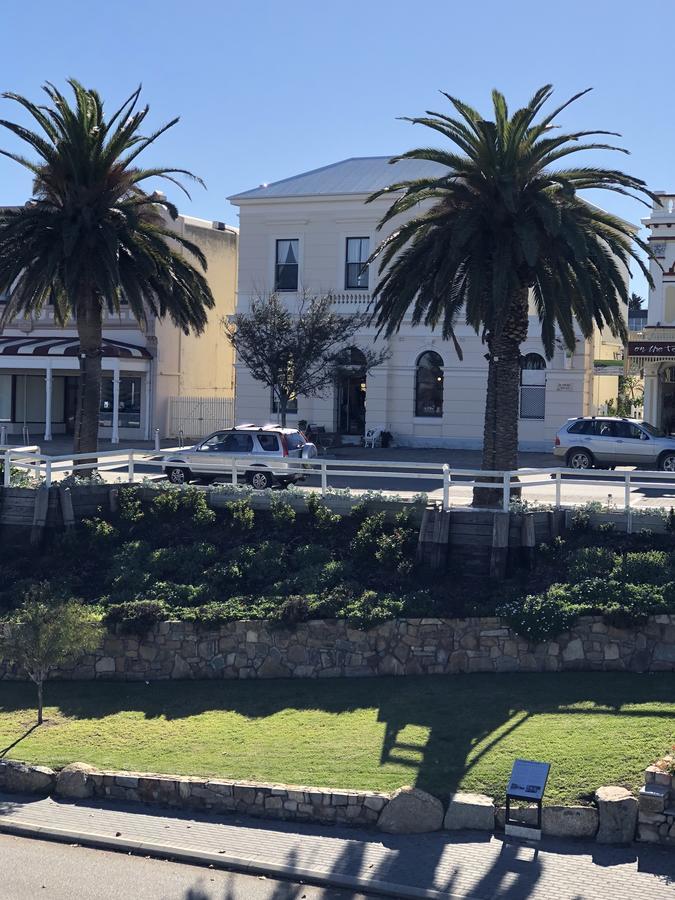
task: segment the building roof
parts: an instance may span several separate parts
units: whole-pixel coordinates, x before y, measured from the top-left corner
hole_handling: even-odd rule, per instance
[[[449,170],[441,164],[425,160],[407,159],[390,164],[390,156],[375,157],[354,157],[234,195],[227,199],[235,203],[247,199],[288,198],[358,194],[369,194],[386,187],[395,182],[428,177],[439,177]]]

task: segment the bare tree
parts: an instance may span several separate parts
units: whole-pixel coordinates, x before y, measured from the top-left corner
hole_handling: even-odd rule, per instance
[[[361,313],[342,314],[334,311],[331,295],[317,296],[303,295],[296,309],[290,310],[277,293],[254,298],[249,311],[223,320],[224,329],[240,360],[249,370],[253,378],[271,388],[279,410],[281,424],[285,426],[289,400],[298,396],[321,396],[332,386],[343,363],[345,350],[354,347],[363,354],[366,372],[383,362],[389,356],[386,350],[377,351],[355,344],[356,336],[368,324],[369,316]]]
[[[0,635],[0,653],[6,660],[16,663],[19,667],[37,687],[37,725],[43,724],[43,685],[53,668],[96,649],[101,637],[101,626],[88,609],[73,601],[67,602],[51,600],[49,584],[41,583],[28,590],[20,607],[4,624],[4,634]]]

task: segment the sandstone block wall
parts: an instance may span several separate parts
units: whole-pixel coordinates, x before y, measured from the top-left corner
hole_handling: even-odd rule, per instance
[[[297,678],[445,674],[472,672],[600,670],[646,672],[675,670],[675,615],[656,615],[638,629],[617,629],[597,617],[582,617],[570,631],[547,643],[531,645],[512,631],[504,620],[494,617],[459,619],[401,619],[389,621],[363,632],[340,620],[314,620],[283,629],[263,620],[230,622],[213,631],[202,630],[193,623],[168,621],[160,623],[143,637],[121,634],[107,634],[99,651],[55,673],[53,677],[68,679],[92,679],[135,680],[224,678],[231,679],[292,677]],[[0,660],[0,679],[21,677],[14,668]]]

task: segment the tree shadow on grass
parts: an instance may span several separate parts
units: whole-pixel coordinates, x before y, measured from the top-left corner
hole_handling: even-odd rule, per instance
[[[545,674],[485,674],[348,679],[229,681],[102,682],[50,682],[46,688],[46,705],[55,707],[67,718],[96,720],[124,712],[140,713],[147,721],[162,717],[171,721],[216,711],[229,711],[258,722],[283,711],[318,711],[336,715],[373,709],[384,731],[379,761],[381,767],[394,764],[411,773],[408,781],[444,799],[481,760],[507,738],[513,744],[513,736],[536,715],[581,716],[589,720],[598,715],[615,715],[631,721],[652,716],[675,719],[675,672],[656,675],[569,672]],[[0,713],[31,707],[34,701],[32,685],[6,682],[0,686]],[[337,742],[330,752],[337,758],[349,754],[355,734],[342,733],[339,726],[333,729]],[[505,786],[510,760],[505,757],[497,774]],[[220,774],[228,776],[226,761]]]
[[[37,722],[36,722],[24,732],[21,736],[16,739],[6,747],[0,750],[0,760],[4,757],[13,749],[33,733],[39,726]]]

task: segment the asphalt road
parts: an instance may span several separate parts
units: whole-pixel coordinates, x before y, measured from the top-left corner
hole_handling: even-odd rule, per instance
[[[262,900],[368,900],[366,895],[299,884],[112,852],[0,834],[0,900],[127,900]]]

